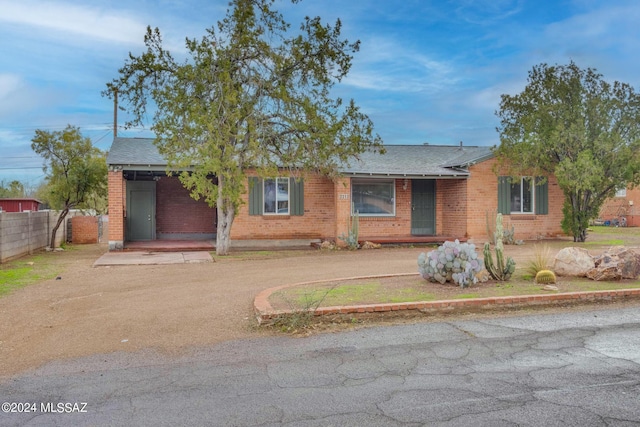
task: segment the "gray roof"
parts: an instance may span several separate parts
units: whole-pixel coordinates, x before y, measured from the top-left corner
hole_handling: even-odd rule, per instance
[[[161,155],[153,142],[154,138],[125,138],[115,137],[107,156],[107,165],[154,167],[159,167],[162,171],[166,166],[166,159]]]
[[[362,176],[429,177],[463,177],[468,176],[468,166],[488,159],[493,156],[490,147],[426,145],[385,145],[386,153],[382,155],[372,152],[361,153],[358,160],[354,160],[340,169],[343,174],[354,176]],[[126,169],[137,170],[164,170],[167,162],[159,153],[157,147],[153,144],[154,138],[118,138],[114,139],[113,143],[107,157],[107,164],[121,166]]]
[[[341,170],[347,175],[367,176],[396,176],[419,177],[455,177],[468,175],[468,166],[492,157],[491,147],[471,147],[428,145],[385,145],[386,152],[384,155],[368,152],[362,154],[359,161],[355,160]]]

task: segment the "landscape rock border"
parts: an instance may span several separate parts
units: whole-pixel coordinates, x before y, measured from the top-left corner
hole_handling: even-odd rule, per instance
[[[567,303],[581,303],[599,301],[610,301],[622,299],[640,298],[640,288],[629,289],[559,293],[463,299],[396,303],[386,303],[359,305],[319,307],[313,311],[315,316],[375,313],[404,312],[413,311],[423,314],[458,311],[466,311],[501,308],[508,309],[529,306],[540,306]],[[412,275],[419,276],[419,273],[398,274],[363,276],[306,282],[278,286],[267,289],[259,293],[254,300],[254,310],[259,325],[268,325],[279,319],[297,314],[297,310],[275,310],[269,302],[269,298],[273,293],[283,289],[298,286],[350,280],[408,276]]]

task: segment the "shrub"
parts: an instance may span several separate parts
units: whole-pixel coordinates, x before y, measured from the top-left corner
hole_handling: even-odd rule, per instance
[[[526,272],[533,277],[540,271],[549,269],[550,263],[550,248],[546,244],[541,246],[534,245],[534,258],[528,261],[526,265]]]
[[[419,271],[423,278],[430,281],[443,284],[448,281],[453,282],[464,288],[472,284],[478,283],[475,274],[482,270],[482,260],[478,259],[475,246],[474,244],[464,243],[455,240],[455,242],[448,241],[434,250],[426,254],[423,251],[418,258]]]

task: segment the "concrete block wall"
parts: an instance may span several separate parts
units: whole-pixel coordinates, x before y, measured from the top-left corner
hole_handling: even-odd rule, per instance
[[[58,218],[58,212],[54,211],[37,211],[39,212],[0,213],[0,264],[25,255],[31,254],[48,246],[49,242],[50,234]],[[59,229],[56,238],[56,245],[60,245],[66,235],[66,225],[64,222]]]

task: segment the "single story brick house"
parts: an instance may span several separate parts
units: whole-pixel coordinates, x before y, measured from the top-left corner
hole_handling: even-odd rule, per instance
[[[349,216],[358,212],[361,241],[396,242],[441,241],[447,239],[474,239],[481,242],[487,240],[487,218],[494,225],[496,211],[503,213],[506,226],[515,226],[516,238],[531,239],[562,234],[561,227],[563,195],[554,177],[550,177],[541,185],[533,185],[534,177],[524,177],[516,181],[494,173],[495,160],[489,147],[424,145],[387,145],[385,154],[363,153],[360,158],[341,168],[341,177],[334,180],[316,174],[298,180],[285,174],[269,179],[260,179],[249,171],[244,202],[233,224],[231,236],[232,247],[253,246],[268,247],[283,243],[299,245],[329,240],[337,241],[348,232]],[[161,240],[197,240],[216,239],[216,211],[201,201],[193,200],[177,178],[166,174],[166,163],[150,138],[115,138],[107,158],[109,189],[109,246],[111,250],[124,249],[129,242]]]
[[[600,222],[609,225],[623,224],[629,226],[640,226],[640,187],[630,187],[618,190],[613,198],[607,199],[600,210],[599,217]]]

